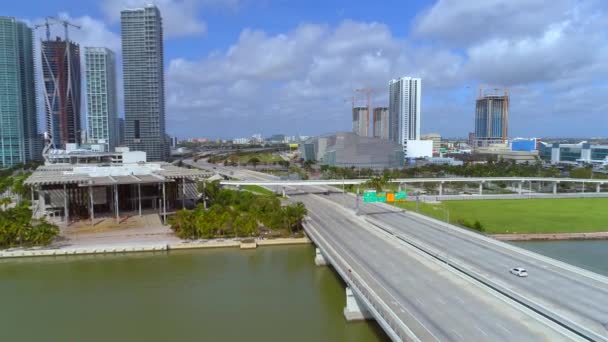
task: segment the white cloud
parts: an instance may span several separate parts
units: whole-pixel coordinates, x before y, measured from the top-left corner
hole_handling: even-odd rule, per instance
[[[206,34],[207,30],[207,25],[205,21],[200,18],[200,11],[204,8],[216,8],[220,7],[224,8],[235,9],[239,7],[240,0],[157,0],[152,2],[159,8],[163,22],[163,28],[165,36],[169,38],[173,37]],[[107,18],[114,22],[120,21],[120,12],[127,8],[136,8],[144,6],[147,2],[143,0],[105,0],[101,3],[101,7]]]

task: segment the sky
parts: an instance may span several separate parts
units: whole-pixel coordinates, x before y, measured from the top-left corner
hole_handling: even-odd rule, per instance
[[[608,2],[604,0],[391,0],[387,1],[299,0],[155,0],[162,14],[165,39],[165,80],[167,134],[180,137],[236,137],[260,134],[314,135],[351,129],[351,97],[356,96],[357,105],[366,103],[363,94],[354,89],[372,88],[372,106],[388,106],[388,80],[404,76],[422,77],[421,133],[437,132],[446,137],[463,137],[474,129],[475,100],[481,86],[489,92],[507,88],[511,97],[509,130],[512,137],[608,137]],[[141,7],[150,0],[22,0],[3,3],[2,12],[32,24],[41,23],[46,15],[66,18],[83,28],[70,30],[70,37],[82,46],[107,46],[118,55],[119,116],[123,117],[120,27],[120,11],[125,8]],[[53,27],[53,35],[63,35],[62,27]],[[39,28],[37,35],[41,38],[45,33]]]

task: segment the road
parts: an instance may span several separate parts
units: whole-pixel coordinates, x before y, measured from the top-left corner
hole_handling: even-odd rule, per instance
[[[386,304],[392,306],[403,322],[423,340],[452,340],[456,341],[487,340],[568,340],[577,338],[559,326],[457,272],[375,228],[348,208],[354,205],[354,197],[340,194],[316,195],[305,192],[293,195],[294,200],[301,201],[308,207],[311,225],[322,234],[357,273],[363,276],[367,284],[381,296]],[[252,180],[273,180],[277,177],[251,171],[231,168],[218,168],[222,172],[227,172],[236,178]],[[365,206],[364,211],[387,212],[385,207]],[[401,213],[390,213],[386,216],[397,216]],[[319,188],[322,192],[327,188]]]
[[[601,336],[608,337],[606,326],[608,322],[608,278],[571,266],[566,267],[561,263],[509,245],[472,233],[414,213],[398,211],[385,204],[360,203],[359,212],[383,223],[405,236],[421,242],[435,250],[449,256],[453,260],[462,262],[489,278],[566,318],[591,330]],[[328,198],[344,207],[355,209],[355,195],[332,194]],[[529,277],[524,279],[516,278],[507,271],[514,267],[524,267],[529,271]]]

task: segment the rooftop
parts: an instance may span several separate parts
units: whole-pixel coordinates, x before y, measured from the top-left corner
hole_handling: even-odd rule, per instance
[[[76,164],[70,165],[66,164],[46,165],[40,167],[23,183],[28,186],[73,184],[77,184],[80,186],[95,186],[121,184],[137,184],[170,182],[180,179],[205,178],[210,176],[210,173],[196,169],[189,169],[175,166],[167,163],[160,162],[158,163],[145,163],[102,166],[87,164]]]

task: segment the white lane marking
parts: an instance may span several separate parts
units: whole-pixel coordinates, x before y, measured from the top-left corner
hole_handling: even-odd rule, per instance
[[[498,327],[504,330],[505,332],[510,333],[510,331],[506,328],[500,324],[498,323],[496,323]]]
[[[422,307],[424,305],[420,299],[416,298],[415,297],[415,301],[421,305]]]
[[[463,304],[465,303],[463,299],[458,296],[454,296],[454,298],[462,304]]]
[[[452,329],[451,330],[459,339],[464,341],[464,340],[463,336],[456,331],[457,330]]]
[[[474,327],[484,335],[487,336],[489,335],[482,329],[476,326]]]

